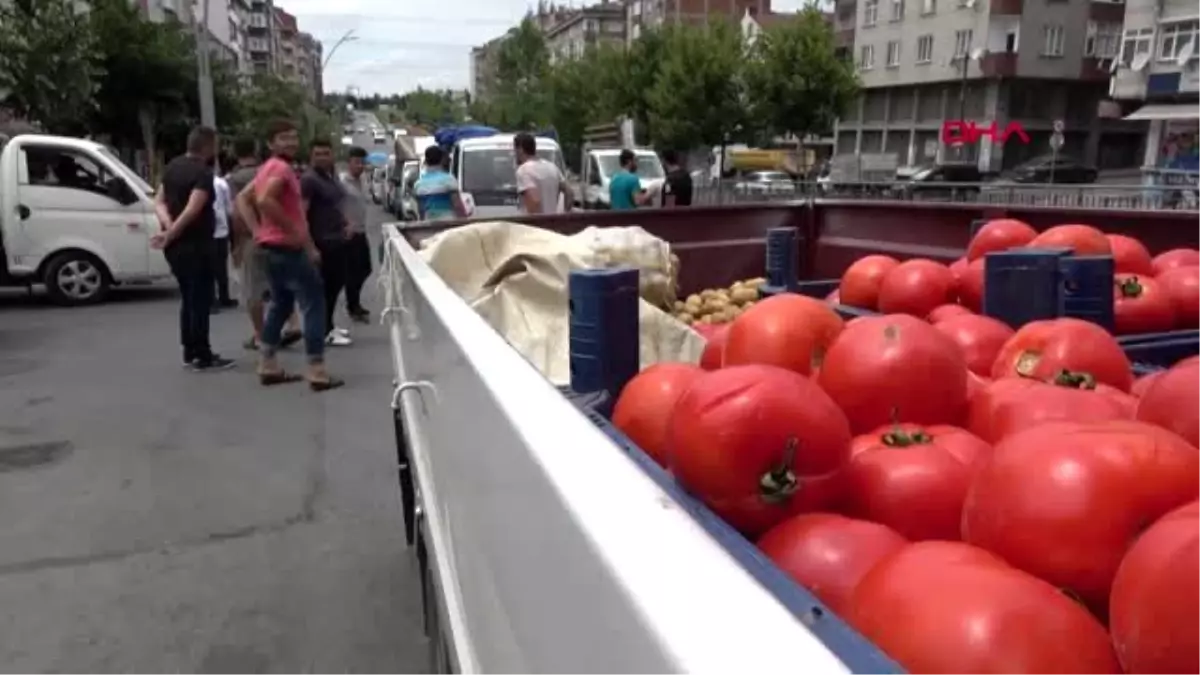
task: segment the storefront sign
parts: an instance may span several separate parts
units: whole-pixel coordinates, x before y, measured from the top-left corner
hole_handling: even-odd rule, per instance
[[[942,143],[949,145],[976,144],[985,136],[993,142],[1002,145],[1015,135],[1024,144],[1028,144],[1031,140],[1022,125],[1016,121],[1009,122],[1002,130],[994,120],[988,126],[979,126],[975,122],[967,120],[950,120],[943,123],[941,133]]]

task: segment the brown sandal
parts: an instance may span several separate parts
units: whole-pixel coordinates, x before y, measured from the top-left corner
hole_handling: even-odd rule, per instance
[[[345,381],[337,378],[330,377],[329,379],[321,380],[308,380],[309,387],[314,392],[322,392],[334,389],[339,388],[345,385]]]
[[[273,386],[301,381],[303,378],[302,376],[282,371],[267,373],[259,373],[258,377],[262,386]]]

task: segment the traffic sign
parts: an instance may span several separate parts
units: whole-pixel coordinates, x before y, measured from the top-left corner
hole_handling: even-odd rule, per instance
[[[1050,147],[1055,151],[1061,150],[1065,142],[1064,136],[1061,132],[1057,131],[1050,136]]]
[[[1065,125],[1064,121],[1060,119],[1056,119],[1053,123],[1053,131],[1057,134],[1061,134],[1065,129]]]

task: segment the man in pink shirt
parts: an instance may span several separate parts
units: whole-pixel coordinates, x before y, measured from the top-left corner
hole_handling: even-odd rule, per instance
[[[268,142],[272,156],[259,170],[254,180],[239,199],[252,200],[260,217],[254,236],[256,245],[265,259],[271,298],[261,338],[258,374],[262,384],[268,386],[306,379],[313,391],[324,391],[342,386],[345,381],[329,376],[324,363],[325,331],[324,291],[317,265],[321,257],[310,235],[302,200],[299,180],[292,168],[292,162],[300,144],[296,125],[286,120],[275,120],[268,128]],[[309,371],[302,377],[284,372],[275,357],[280,345],[283,327],[297,302],[303,319],[303,332]]]

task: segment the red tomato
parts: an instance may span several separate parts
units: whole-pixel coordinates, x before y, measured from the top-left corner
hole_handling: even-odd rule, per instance
[[[711,325],[706,329],[699,332],[706,337],[707,341],[700,360],[700,367],[706,370],[714,370],[722,367],[724,350],[728,334],[729,323],[719,325]]]
[[[845,615],[855,588],[860,580],[880,559],[906,546],[907,542],[902,536],[884,525],[826,513],[812,513],[794,516],[769,530],[757,543],[758,547],[777,565],[794,580],[815,595],[838,615]]]
[[[745,311],[731,323],[726,338],[723,362],[725,366],[752,364],[775,365],[807,376],[814,366],[819,366],[827,350],[842,329],[843,321],[828,304],[820,300],[792,293],[785,293],[762,300]]]
[[[1171,299],[1155,279],[1128,274],[1116,274],[1114,281],[1114,307],[1115,329],[1118,334],[1149,333],[1172,330],[1176,322],[1175,310]]]
[[[973,237],[968,247],[966,256],[967,260],[972,261],[983,257],[990,252],[1002,251],[1027,245],[1037,237],[1037,231],[1021,220],[1007,219],[993,219],[985,224]]]
[[[968,401],[972,400],[979,392],[990,384],[992,380],[980,376],[972,372],[968,371]]]
[[[847,328],[829,350],[818,377],[820,385],[844,411],[855,433],[864,433],[894,421],[922,424],[952,424],[958,422],[965,411],[967,391],[965,360],[951,340],[933,327],[914,317],[905,314],[861,318]]]
[[[965,541],[996,553],[1014,566],[1075,594],[1103,617],[1113,577],[1130,542],[1147,523],[1200,494],[1200,453],[1181,438],[1156,426],[1130,421],[1044,424],[1013,435],[996,445],[990,461],[979,468],[964,504],[962,534]]]
[[[770,365],[730,366],[703,374],[676,403],[669,427],[669,467],[681,484],[737,529],[750,536],[759,535],[788,516],[793,509],[793,495],[806,489],[805,483],[838,472],[847,457],[850,432],[846,418],[829,397],[814,382],[794,372]]]
[[[1011,399],[1020,396],[1023,391],[1036,385],[1037,381],[1024,378],[1002,378],[988,382],[973,392],[969,402],[966,428],[978,437],[986,441],[999,437],[993,426],[995,411]]]
[[[877,308],[881,284],[888,273],[900,264],[896,259],[885,255],[867,255],[854,262],[843,274],[839,287],[841,302],[846,305],[873,310]]]
[[[1176,321],[1176,327],[1183,329],[1192,329],[1200,327],[1200,267],[1179,267],[1164,272],[1157,277],[1158,283],[1170,298],[1175,309]]]
[[[886,274],[880,287],[878,299],[878,308],[881,312],[891,314],[906,313],[918,317],[925,317],[935,308],[940,305],[954,302],[957,293],[953,274],[945,265],[928,259],[912,259],[899,264]]]
[[[960,303],[974,312],[982,311],[984,291],[985,273],[985,257],[972,261],[962,273],[959,279],[958,290],[958,298]]]
[[[1142,397],[1148,389],[1165,371],[1155,371],[1137,378],[1134,382],[1131,388],[1131,393],[1138,398]]]
[[[1169,270],[1181,267],[1193,267],[1200,266],[1200,251],[1194,249],[1180,248],[1166,251],[1152,258],[1153,270],[1156,277]]]
[[[878,562],[860,581],[852,599],[848,622],[909,672],[917,673],[1115,673],[1119,667],[1106,631],[1085,609],[1047,583],[1011,567],[986,552],[957,542],[916,542]]]
[[[948,267],[954,277],[956,285],[961,282],[962,275],[966,271],[970,261],[965,257],[961,257],[952,262]]]
[[[951,317],[963,315],[972,315],[972,311],[958,304],[944,304],[933,309],[926,318],[928,322],[935,324],[940,321]]]
[[[1017,432],[1050,422],[1098,422],[1116,419],[1133,419],[1134,406],[1119,398],[1129,395],[1113,390],[1116,395],[1106,395],[1094,389],[1077,388],[1033,381],[1032,385],[1014,390],[991,401],[990,415],[985,427],[970,429],[988,442],[995,443]]]
[[[947,425],[917,426],[908,423],[881,428],[856,438],[851,443],[851,459],[842,472],[844,507],[849,515],[889,526],[911,540],[955,540],[959,538],[963,501],[976,465],[990,454],[991,446],[965,430]]]
[[[1052,227],[1042,232],[1027,245],[1031,248],[1067,248],[1072,250],[1078,255],[1109,255],[1112,251],[1108,238],[1099,230],[1091,226],[1078,224],[1064,224]]]
[[[1192,502],[1164,515],[1140,536],[1123,559],[1113,582],[1110,607],[1110,628],[1117,655],[1125,671],[1131,673],[1200,673],[1200,535],[1200,503]]]
[[[840,304],[840,292],[837,288],[827,295],[824,299],[826,303],[837,305],[835,304]]]
[[[934,326],[962,349],[968,369],[979,375],[986,376],[991,374],[992,366],[1000,350],[1006,342],[1015,332],[1006,324],[993,318],[969,313],[961,316],[954,316],[935,322]]]
[[[628,382],[622,390],[613,408],[612,423],[660,465],[666,466],[667,446],[667,433],[673,407],[686,390],[705,372],[692,364],[664,362],[649,366]]]
[[[1128,392],[1133,380],[1130,362],[1113,336],[1099,326],[1079,319],[1063,318],[1031,322],[1019,329],[1002,347],[992,368],[992,378],[1025,377],[1041,380],[1048,380],[1064,370],[1091,375],[1097,381]]]
[[[1155,273],[1150,254],[1147,248],[1138,240],[1128,236],[1117,234],[1105,234],[1109,242],[1116,272],[1149,276],[1153,276]]]
[[[1146,390],[1137,405],[1136,418],[1140,421],[1160,426],[1177,434],[1195,446],[1200,446],[1200,360],[1192,360],[1177,365],[1159,375]]]
[[[723,332],[725,328],[725,324],[712,324],[698,323],[698,322],[691,325],[692,329],[707,340],[711,340],[714,335],[720,332]]]

